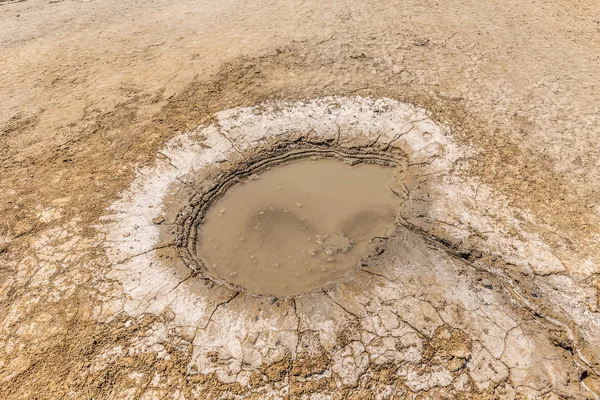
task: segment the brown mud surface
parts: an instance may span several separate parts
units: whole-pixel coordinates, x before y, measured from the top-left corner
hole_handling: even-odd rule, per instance
[[[595,398],[600,391],[599,325],[582,323],[598,317],[600,280],[600,89],[600,3],[586,0],[573,4],[561,0],[464,3],[459,1],[358,2],[277,2],[105,1],[25,1],[0,1],[0,285],[0,392],[5,399],[298,398],[368,399],[375,398]],[[354,287],[325,294],[317,300],[261,302],[195,278],[187,266],[175,270],[179,278],[214,300],[194,327],[180,322],[175,311],[144,304],[133,310],[121,304],[136,297],[112,273],[127,264],[111,262],[97,230],[107,209],[128,189],[143,167],[153,168],[161,150],[173,138],[214,121],[217,111],[259,104],[270,99],[291,101],[355,95],[390,98],[425,108],[433,120],[449,128],[456,143],[474,151],[451,165],[453,175],[491,188],[501,196],[481,199],[475,190],[473,204],[497,198],[531,236],[507,228],[501,235],[525,242],[540,241],[561,262],[561,270],[524,270],[509,261],[470,245],[486,241],[487,230],[469,236],[472,221],[438,221],[421,209],[413,211],[425,222],[405,225],[384,246],[383,258],[372,258]],[[228,349],[214,337],[243,327],[240,349]],[[288,344],[283,333],[271,342],[268,333],[275,325],[295,334]],[[173,261],[178,253],[167,247],[154,250],[157,258]],[[387,288],[399,297],[382,294],[378,301],[357,295]],[[340,328],[324,339],[327,324]],[[198,365],[211,365],[211,372],[198,371]]]

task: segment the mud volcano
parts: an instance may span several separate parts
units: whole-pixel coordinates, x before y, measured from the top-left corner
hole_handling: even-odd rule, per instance
[[[199,382],[197,397],[225,398],[232,393],[241,398],[338,398],[362,391],[377,399],[420,396],[512,398],[541,396],[550,386],[554,392],[587,399],[597,383],[599,359],[598,315],[590,311],[586,288],[567,274],[567,268],[586,268],[559,260],[536,231],[540,229],[532,215],[505,202],[502,194],[464,172],[477,149],[456,144],[449,129],[429,119],[427,111],[389,99],[330,97],[301,102],[274,101],[217,113],[214,122],[176,137],[157,153],[155,166],[140,169],[129,189],[108,210],[99,229],[110,267],[103,290],[104,301],[95,315],[99,321],[108,321],[123,313],[133,319],[153,315],[161,317],[134,350],[168,358],[165,344],[178,343],[186,354],[186,375]]]

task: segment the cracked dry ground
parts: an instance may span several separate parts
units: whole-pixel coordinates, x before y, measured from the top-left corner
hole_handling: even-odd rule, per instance
[[[572,5],[561,1],[447,2],[271,1],[242,2],[142,1],[24,1],[0,1],[0,397],[8,399],[110,398],[145,399],[288,398],[292,399],[481,398],[596,398],[600,392],[600,321],[598,293],[600,286],[600,142],[600,4],[587,0]],[[248,296],[194,275],[182,261],[170,227],[171,198],[189,198],[186,188],[202,189],[219,171],[237,168],[260,147],[273,145],[304,148],[393,154],[403,166],[404,204],[397,230],[351,279],[325,292],[284,300]],[[190,159],[208,168],[195,175]],[[166,223],[151,222],[162,215]]]

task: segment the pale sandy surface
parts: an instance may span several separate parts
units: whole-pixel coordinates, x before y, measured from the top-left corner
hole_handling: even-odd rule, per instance
[[[597,325],[583,326],[581,321],[597,321],[600,278],[600,3],[593,1],[409,1],[405,2],[361,1],[248,1],[24,1],[0,1],[0,391],[8,398],[215,398],[219,396],[309,398],[312,392],[328,397],[371,396],[373,382],[383,385],[382,396],[434,395],[496,397],[530,396],[593,397],[578,381],[583,377],[599,392],[596,374],[600,369]],[[131,296],[109,272],[117,264],[106,257],[106,244],[98,240],[98,225],[108,209],[133,183],[137,168],[154,166],[157,153],[170,139],[213,120],[217,111],[277,98],[292,101],[333,95],[387,97],[430,110],[432,119],[448,127],[457,146],[465,149],[464,163],[452,161],[466,181],[484,184],[491,209],[506,209],[526,232],[498,228],[512,225],[511,221],[494,225],[507,239],[524,242],[539,241],[559,266],[531,254],[532,276],[543,278],[547,293],[565,293],[565,298],[540,305],[541,314],[561,313],[573,337],[529,311],[516,310],[508,291],[467,303],[495,309],[489,323],[479,319],[462,326],[441,311],[454,297],[443,284],[450,282],[468,293],[463,268],[411,236],[385,251],[391,256],[406,243],[415,243],[424,276],[439,276],[437,282],[403,286],[407,297],[392,312],[420,318],[386,323],[384,331],[398,339],[398,364],[378,364],[378,350],[365,345],[374,339],[339,336],[334,343],[306,346],[310,353],[270,354],[253,376],[240,383],[224,376],[190,373],[191,361],[200,359],[202,340],[219,337],[218,326],[203,336],[175,329],[170,314],[126,310],[111,317],[94,312],[110,299]],[[558,371],[540,373],[514,364],[517,354],[551,354]],[[228,312],[239,316],[247,305],[225,292],[212,294],[215,304],[232,304]],[[299,321],[287,322],[280,329],[298,333],[288,340],[298,348],[314,339],[300,335]],[[445,239],[463,241],[461,234],[444,234],[433,219],[419,228]],[[517,326],[530,330],[526,347],[518,337],[510,348],[517,352],[506,359],[504,348],[512,341]],[[343,321],[360,312],[339,307],[330,320]],[[496,348],[481,339],[498,327]],[[318,301],[297,312],[313,315],[322,306]],[[323,378],[297,391],[298,383],[315,375]],[[464,375],[456,360],[473,360]],[[391,281],[410,280],[411,268]],[[365,306],[365,320],[377,312]],[[470,343],[455,355],[456,343]],[[488,205],[477,204],[481,216]],[[530,357],[530,366],[541,363]],[[532,295],[529,285],[522,292]]]

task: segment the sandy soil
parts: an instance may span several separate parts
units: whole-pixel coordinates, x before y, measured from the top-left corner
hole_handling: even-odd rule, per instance
[[[493,397],[595,398],[600,392],[599,300],[600,278],[600,92],[600,4],[595,1],[482,1],[334,2],[232,1],[23,1],[0,1],[0,390],[4,398],[188,398],[312,398]],[[215,113],[277,99],[293,109],[297,100],[318,99],[327,96],[384,97],[422,107],[432,121],[446,129],[460,154],[442,174],[465,183],[445,182],[454,188],[476,187],[467,211],[478,217],[437,219],[433,208],[405,210],[407,223],[386,246],[383,259],[373,260],[357,286],[303,302],[247,304],[242,296],[217,287],[197,288],[186,307],[211,310],[189,326],[179,323],[184,314],[152,303],[163,294],[158,290],[146,306],[127,306],[138,296],[127,282],[128,259],[116,259],[106,235],[106,226],[107,213],[125,204],[123,193],[136,194],[141,171],[154,180],[162,170],[159,160],[172,141],[213,122],[227,123],[229,118]],[[214,342],[229,326],[218,321],[237,321],[244,326],[257,309],[283,333],[264,340],[272,325],[248,328],[242,341],[262,355],[232,355]],[[491,238],[471,226],[485,217],[493,220]],[[377,303],[359,295],[383,284]],[[412,248],[421,268],[401,263]],[[322,335],[328,320],[340,327],[331,338]],[[178,258],[168,247],[152,256]],[[226,137],[240,146],[253,144],[241,138]],[[511,245],[522,265],[506,256]],[[190,272],[182,268],[182,283]],[[373,104],[356,102],[366,110]],[[402,299],[388,296],[403,291]]]

